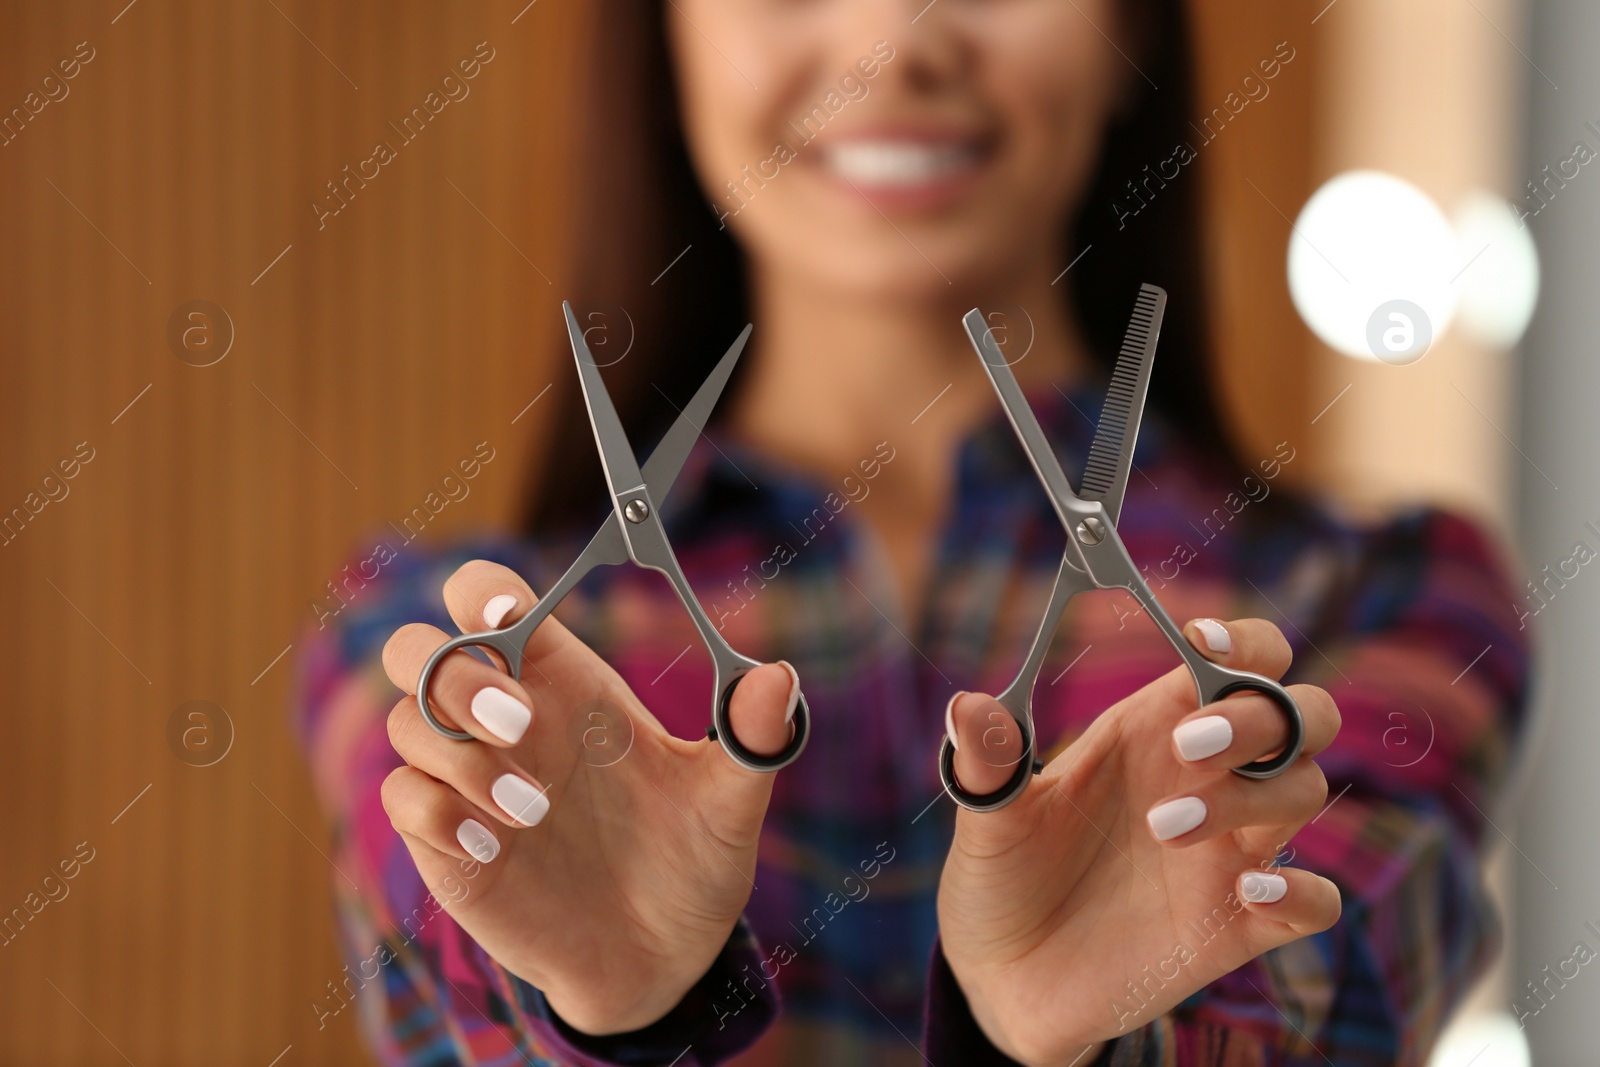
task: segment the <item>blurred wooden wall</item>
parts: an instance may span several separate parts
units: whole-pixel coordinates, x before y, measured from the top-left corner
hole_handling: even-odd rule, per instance
[[[1332,445],[1317,434],[1312,421],[1325,401],[1312,393],[1310,355],[1315,343],[1290,302],[1285,264],[1292,221],[1315,188],[1332,175],[1318,171],[1314,121],[1325,68],[1326,38],[1311,21],[1326,2],[1288,3],[1254,0],[1190,3],[1197,48],[1196,107],[1202,114],[1241,108],[1208,144],[1199,130],[1192,145],[1198,154],[1209,210],[1206,233],[1221,400],[1233,417],[1236,446],[1248,466],[1272,455],[1276,442],[1288,441],[1300,452],[1315,453]],[[1285,470],[1288,479],[1304,483],[1306,468]],[[1276,77],[1264,78],[1262,62],[1276,62]]]
[[[95,56],[0,154],[1,508],[10,510],[85,439],[95,457],[0,554],[7,698],[0,911],[20,904],[57,862],[88,840],[96,856],[0,955],[0,1063],[265,1065],[292,1044],[281,1065],[363,1062],[352,1012],[318,1033],[311,1002],[338,973],[320,817],[285,717],[295,649],[267,669],[313,618],[309,605],[368,530],[407,513],[482,439],[498,450],[463,502],[446,507],[429,536],[500,521],[512,512],[540,419],[512,420],[548,381],[527,340],[553,329],[559,278],[556,185],[573,93],[569,29],[581,7],[553,2],[490,5],[266,0],[108,0],[104,3],[5,4],[0,17],[0,99],[9,110],[83,40]],[[451,103],[321,230],[310,203],[405,115],[482,41],[494,50],[463,99]],[[203,369],[178,360],[165,337],[174,308],[199,298],[226,308],[237,335],[225,359]],[[213,767],[186,766],[168,749],[168,717],[196,698],[222,706],[237,732],[231,751]]]
[[[359,535],[411,509],[481,439],[498,450],[464,502],[447,507],[429,536],[510,521],[539,432],[538,410],[511,422],[551,379],[528,342],[551,331],[561,288],[563,146],[577,105],[572,40],[581,4],[506,0],[487,5],[276,0],[95,0],[0,8],[0,113],[10,111],[85,40],[94,56],[0,153],[0,513],[19,505],[85,440],[94,457],[0,552],[6,743],[0,747],[0,916],[21,905],[81,841],[95,851],[67,889],[0,949],[0,1064],[348,1064],[364,1057],[349,1013],[319,1033],[310,1003],[337,972],[321,821],[285,717],[298,633]],[[1282,282],[1287,219],[1311,190],[1307,163],[1317,44],[1305,10],[1260,0],[1227,0],[1201,9],[1203,106],[1217,105],[1279,40],[1292,39],[1299,57],[1203,156],[1215,215],[1217,292],[1230,398],[1248,402],[1245,446],[1263,449],[1305,425],[1304,337]],[[470,87],[321,229],[310,203],[483,40],[495,51]],[[224,307],[236,333],[225,359],[203,368],[179,360],[166,339],[174,309],[196,299]],[[186,766],[168,745],[169,718],[193,699],[223,707],[237,736],[213,766]]]

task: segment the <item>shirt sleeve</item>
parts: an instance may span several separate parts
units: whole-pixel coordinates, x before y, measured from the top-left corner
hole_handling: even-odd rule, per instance
[[[936,941],[929,970],[923,1045],[929,1063],[957,1063],[965,1067],[1023,1067],[1019,1063],[996,1048],[973,1017],[969,1005],[942,952],[942,946]],[[1107,1043],[1097,1057],[1073,1067],[1150,1067],[1161,1064],[1164,1034],[1170,1042],[1171,1022],[1164,1019],[1139,1031]]]
[[[1279,862],[1315,871],[1339,885],[1344,914],[1332,929],[1272,951],[1205,987],[1164,1016],[1109,1043],[1093,1067],[1254,1067],[1335,1063],[1343,1067],[1421,1065],[1444,1020],[1497,949],[1498,928],[1480,877],[1479,855],[1495,793],[1510,765],[1530,685],[1527,634],[1501,556],[1476,527],[1444,513],[1422,511],[1330,553],[1304,555],[1268,588],[1269,600],[1291,614],[1277,617],[1295,648],[1296,665],[1287,681],[1320,684],[1332,693],[1343,717],[1340,737],[1318,759],[1330,783],[1330,803],[1287,847]],[[996,1067],[1014,1064],[986,1040],[937,946],[929,973],[926,1049],[929,1060]],[[1273,610],[1265,602],[1251,607],[1270,619]]]
[[[1340,889],[1344,914],[1332,929],[1271,951],[1210,985],[1171,1012],[1168,1050],[1158,1062],[1184,1065],[1337,1063],[1344,1067],[1422,1064],[1449,1013],[1498,950],[1499,926],[1481,878],[1481,852],[1495,798],[1512,765],[1530,688],[1530,650],[1505,559],[1482,531],[1462,519],[1436,511],[1420,511],[1364,536],[1339,561],[1307,557],[1283,577],[1261,614],[1278,617],[1296,652],[1289,681],[1319,684],[1332,694],[1343,718],[1340,736],[1318,759],[1331,786],[1328,805],[1288,846],[1285,860],[1331,879]],[[1296,582],[1330,592],[1298,597]]]
[[[773,987],[748,988],[742,974],[759,972],[760,951],[742,919],[709,972],[667,1016],[643,1030],[598,1039],[575,1031],[555,1015],[537,989],[506,971],[466,934],[443,907],[467,892],[479,866],[468,861],[441,889],[445,902],[429,891],[383,809],[378,791],[384,778],[402,762],[387,740],[386,717],[400,696],[381,669],[380,652],[388,634],[405,621],[427,621],[450,627],[442,607],[420,593],[423,588],[435,589],[465,556],[447,561],[415,560],[360,588],[360,598],[342,611],[319,613],[318,623],[302,640],[294,719],[332,835],[329,849],[344,969],[311,1005],[321,1029],[348,1011],[358,1016],[379,1062],[396,1067],[521,1064],[530,1067],[605,1067],[609,1065],[711,1067],[747,1048],[770,1025],[778,1010]],[[476,556],[497,558],[479,548]]]

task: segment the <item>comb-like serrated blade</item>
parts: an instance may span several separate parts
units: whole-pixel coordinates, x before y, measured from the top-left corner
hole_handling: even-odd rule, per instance
[[[1152,364],[1167,300],[1166,291],[1146,282],[1141,287],[1114,370],[1088,457],[1079,493],[1082,499],[1102,501],[1113,524],[1119,519],[1149,383]]]

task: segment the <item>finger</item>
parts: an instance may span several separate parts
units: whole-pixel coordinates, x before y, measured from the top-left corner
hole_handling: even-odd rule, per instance
[[[1287,742],[1289,726],[1283,710],[1270,698],[1258,692],[1243,691],[1193,712],[1172,730],[1173,752],[1182,763],[1205,772],[1243,766],[1279,752]],[[1301,710],[1305,730],[1304,755],[1314,755],[1329,747],[1341,727],[1340,715],[1331,695],[1321,688],[1308,685],[1294,685],[1286,688]]]
[[[739,745],[759,756],[775,756],[784,750],[793,738],[792,720],[800,697],[798,677],[791,665],[781,662],[759,666],[740,678],[729,700],[729,722]],[[751,770],[736,762],[715,742],[708,741],[698,749],[714,795],[701,809],[709,831],[717,838],[739,848],[754,846],[758,837],[776,775]]]
[[[516,572],[500,564],[480,559],[464,563],[444,582],[443,595],[448,612],[462,633],[507,628],[528,615],[540,601],[533,590]],[[609,675],[610,671],[595,653],[552,616],[546,615],[523,644],[520,679],[529,691],[549,689],[558,695],[555,704],[564,708],[570,705],[569,695],[592,690],[597,673]],[[498,663],[500,654],[491,651],[491,655]]]
[[[473,737],[496,746],[508,746],[520,742],[532,721],[533,709],[526,690],[515,679],[459,650],[446,656],[430,678],[429,707],[445,726],[469,732]],[[423,623],[404,625],[392,635],[383,650],[384,669],[393,683],[407,693],[414,695],[424,663],[447,638],[441,630]]]
[[[993,698],[983,694],[961,692],[952,697],[946,709],[946,730],[955,747],[953,763],[957,783],[964,791],[981,796],[996,792],[1005,786],[1015,772],[1017,762],[1025,756],[1023,732],[1016,720]]]
[[[757,667],[739,680],[730,698],[729,719],[736,742],[757,756],[775,756],[784,750],[793,738],[792,720],[800,695],[798,677],[791,665],[781,662]],[[707,813],[715,829],[725,840],[737,842],[758,834],[775,776],[749,769],[734,761],[717,743],[708,741],[700,750],[702,759],[707,760],[712,784],[718,795],[716,807]]]
[[[451,788],[485,812],[489,812],[507,826],[522,827],[537,825],[549,811],[550,805],[547,788],[500,750],[480,745],[464,745],[439,735],[426,724],[412,696],[399,701],[388,717],[388,732],[393,749],[409,764]]]
[[[489,864],[500,854],[500,841],[489,827],[490,818],[448,786],[409,766],[394,770],[381,785],[381,799],[393,826],[400,833],[456,859]]]
[[[1341,900],[1338,888],[1330,881],[1309,871],[1286,867],[1276,867],[1266,870],[1243,872],[1236,882],[1236,894],[1254,921],[1255,935],[1261,941],[1260,952],[1302,937],[1328,929],[1338,920],[1341,912]]]
[[[1270,780],[1253,780],[1225,774],[1180,795],[1166,797],[1148,810],[1146,818],[1151,836],[1169,847],[1184,848],[1227,834],[1263,825],[1280,826],[1301,824],[1315,816],[1326,799],[1328,787],[1320,767],[1308,758],[1302,758],[1284,773]]]
[[[485,560],[473,560],[462,565],[445,582],[443,593],[446,609],[463,633],[505,628],[525,616],[539,600],[523,578],[508,567]],[[524,659],[537,663],[578,644],[577,639],[558,621],[550,616],[539,624],[524,646]]]
[[[739,680],[730,699],[729,720],[739,745],[760,757],[778,756],[789,744],[793,735],[792,722],[800,695],[798,673],[785,661],[755,668]]]
[[[1249,619],[1225,621],[1200,617],[1183,626],[1183,632],[1192,645],[1208,659],[1221,665],[1262,675],[1275,680],[1281,678],[1291,665],[1292,655],[1289,644],[1277,626],[1263,619]]]
[[[1224,621],[1208,618],[1193,619],[1183,627],[1183,633],[1192,646],[1209,660],[1236,670],[1246,671],[1277,680],[1289,668],[1292,656],[1288,643],[1275,625],[1260,618]],[[1177,724],[1180,718],[1193,713],[1195,697],[1194,674],[1180,666],[1145,687],[1140,696],[1119,702],[1109,710],[1112,719],[1133,715],[1132,727],[1137,730],[1160,729],[1163,720]],[[1162,709],[1159,714],[1151,715],[1152,708]]]

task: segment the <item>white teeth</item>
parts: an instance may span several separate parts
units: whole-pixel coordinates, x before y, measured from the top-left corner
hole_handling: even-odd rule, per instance
[[[897,141],[855,141],[832,146],[826,157],[829,168],[837,175],[854,183],[881,186],[899,185],[906,186],[929,183],[970,167],[976,162],[977,152],[968,144],[929,145],[924,143]]]

